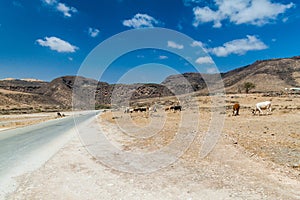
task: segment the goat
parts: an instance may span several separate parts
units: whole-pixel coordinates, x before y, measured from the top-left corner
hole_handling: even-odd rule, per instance
[[[255,115],[257,111],[259,111],[259,115],[264,113],[261,111],[263,110],[267,110],[267,114],[272,111],[271,104],[271,102],[270,101],[266,101],[264,102],[260,102],[256,104],[255,109],[252,109],[252,113]]]
[[[126,107],[124,113],[131,113],[135,110],[134,109],[130,107]]]
[[[240,104],[237,103],[233,105],[233,116],[235,116],[239,115]]]

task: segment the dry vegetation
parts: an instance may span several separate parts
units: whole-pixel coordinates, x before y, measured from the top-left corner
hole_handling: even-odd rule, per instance
[[[300,123],[300,100],[299,96],[266,97],[262,95],[252,95],[230,95],[226,97],[226,102],[227,108],[225,122],[223,129],[222,138],[235,146],[244,150],[251,156],[255,155],[278,164],[292,168],[300,171]],[[121,111],[109,111],[101,115],[102,120],[107,122],[109,126],[116,126],[116,121],[119,127],[127,126],[124,130],[132,130],[138,127],[142,127],[146,128],[150,124],[151,120],[165,120],[163,128],[152,136],[141,139],[134,137],[128,140],[122,142],[124,150],[140,149],[147,150],[154,150],[168,144],[174,136],[181,122],[181,116],[194,112],[190,108],[185,108],[181,113],[165,112],[162,107],[157,113],[152,112],[148,113],[136,113],[126,114]],[[211,114],[209,110],[210,105],[210,97],[196,97],[200,107],[199,124],[199,133],[204,133],[207,129],[211,119]],[[254,107],[256,102],[264,101],[271,100],[273,111],[271,115],[253,116],[250,109]],[[231,106],[237,102],[241,104],[240,116],[232,116]],[[199,142],[193,142],[195,147],[191,146],[188,157],[198,156],[198,152],[196,146],[199,147]],[[128,117],[132,120],[132,127],[128,126]],[[151,100],[147,100],[144,104],[151,104]],[[194,148],[196,152],[192,152]]]

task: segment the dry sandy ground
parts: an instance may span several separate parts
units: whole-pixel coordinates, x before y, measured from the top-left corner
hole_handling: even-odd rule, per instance
[[[23,114],[22,114],[0,115],[0,131],[3,130],[21,127],[40,123],[46,121],[58,118],[56,112],[43,112],[43,113]],[[72,112],[64,112],[65,116],[72,115]]]
[[[299,97],[277,97],[271,99],[275,110],[271,115],[257,116],[252,116],[250,108],[256,102],[264,100],[270,100],[270,97],[264,97],[248,95],[227,96],[227,104],[231,105],[235,102],[239,102],[242,106],[240,116],[232,117],[230,109],[225,113],[220,113],[226,117],[222,134],[213,150],[204,158],[199,157],[199,151],[203,143],[203,139],[212,119],[211,113],[206,109],[209,105],[209,97],[199,97],[197,101],[200,106],[200,114],[197,120],[199,124],[196,137],[185,153],[172,164],[151,173],[140,174],[123,172],[110,168],[87,152],[77,136],[42,167],[36,171],[17,178],[20,185],[16,192],[10,195],[7,199],[159,199],[300,199],[300,124]],[[108,139],[114,140],[123,151],[131,151],[154,152],[172,142],[177,130],[182,127],[189,131],[188,124],[180,124],[183,116],[187,116],[187,119],[195,120],[191,114],[192,110],[186,109],[180,113],[176,113],[159,111],[151,114],[141,113],[125,114],[121,111],[107,112],[100,117],[98,123],[105,132]],[[153,136],[141,138],[124,136],[124,130],[135,131],[125,119],[127,114],[137,127],[143,128],[149,124],[151,120],[164,121],[164,127]],[[154,127],[146,127],[147,131]],[[123,132],[119,127],[124,127]]]

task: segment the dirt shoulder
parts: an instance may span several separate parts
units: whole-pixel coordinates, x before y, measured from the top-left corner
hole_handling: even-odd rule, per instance
[[[0,115],[0,135],[2,130],[17,128],[36,124],[50,120],[61,118],[57,116],[57,112],[44,112],[42,113],[22,114],[16,114],[4,115]],[[68,111],[66,112],[62,112],[66,115],[64,116],[71,116],[72,114],[72,112]]]

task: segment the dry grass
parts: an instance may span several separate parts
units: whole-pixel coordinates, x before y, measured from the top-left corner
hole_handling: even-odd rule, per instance
[[[226,96],[226,103],[227,107],[225,123],[223,129],[223,138],[237,147],[242,148],[250,154],[255,155],[273,162],[300,170],[300,114],[299,106],[300,104],[300,98],[286,97],[263,97],[260,95],[238,95],[230,96]],[[121,111],[107,112],[101,116],[102,119],[113,126],[122,126],[129,122],[125,115],[131,119],[134,125],[129,128],[134,129],[134,126],[138,127],[147,127],[154,118],[165,121],[163,128],[152,136],[147,138],[136,138],[128,142],[124,146],[125,150],[137,149],[155,150],[169,144],[180,126],[182,114],[189,115],[190,110],[186,110],[180,113],[167,112],[164,119],[164,110],[154,113],[139,113],[125,114]],[[200,125],[198,132],[202,133],[206,131],[211,119],[209,107],[211,106],[209,97],[197,97],[197,101],[199,105],[200,113],[198,120]],[[251,109],[258,101],[271,100],[274,111],[271,115],[255,116],[251,115]],[[241,105],[240,116],[235,117],[231,116],[231,105],[238,101]],[[198,155],[198,148],[191,146],[189,156],[194,157]]]

